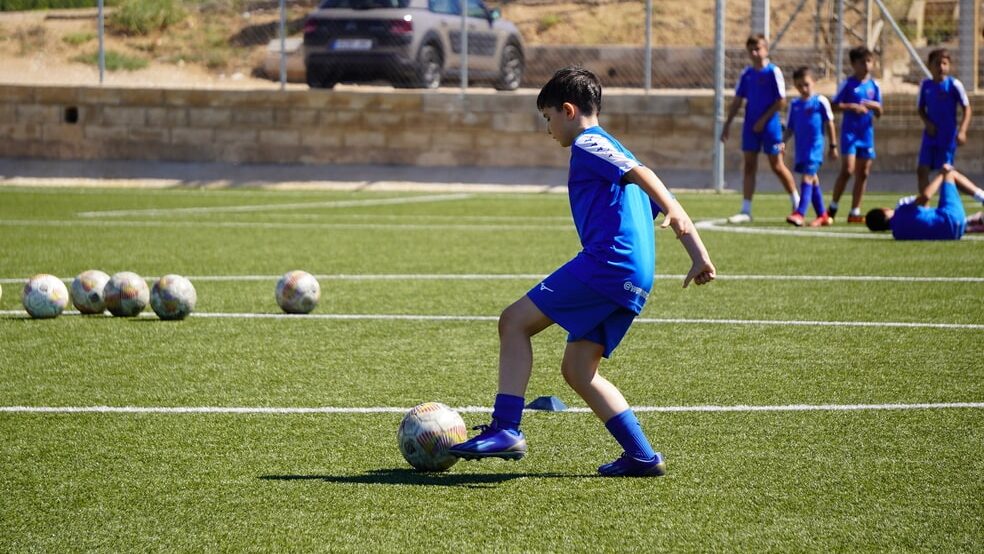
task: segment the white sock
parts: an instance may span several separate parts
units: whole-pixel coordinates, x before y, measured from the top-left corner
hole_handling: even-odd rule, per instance
[[[860,208],[852,208],[849,213],[850,216],[860,216],[861,212]]]
[[[980,190],[974,193],[974,198],[978,201],[984,203],[984,190]]]
[[[795,210],[798,206],[800,202],[800,197],[799,193],[794,191],[794,192],[790,194],[790,199],[793,209]]]
[[[747,199],[743,199],[742,202],[741,213],[747,214],[751,215],[751,200]]]

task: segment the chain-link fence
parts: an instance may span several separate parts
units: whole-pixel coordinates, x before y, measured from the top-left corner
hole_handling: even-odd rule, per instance
[[[457,0],[105,0],[100,33],[99,0],[0,0],[0,54],[3,82],[50,84],[121,84],[143,86],[329,87],[345,83],[415,87],[460,86],[464,76],[471,87],[539,87],[558,68],[575,62],[596,71],[608,87],[712,88],[714,75],[715,0],[595,0],[561,1],[536,0],[468,1],[464,18]],[[808,64],[821,76],[821,91],[833,93],[839,67],[847,73],[846,52],[852,47],[866,43],[877,55],[875,75],[887,90],[914,90],[924,71],[911,53],[924,60],[931,47],[948,46],[957,60],[974,58],[958,34],[961,24],[979,36],[980,26],[972,13],[959,17],[960,6],[974,3],[957,0],[725,0],[725,86],[730,89],[748,60],[743,45],[756,20],[755,9],[766,9],[773,61],[789,76],[794,68]],[[968,66],[956,62],[955,73]],[[970,89],[974,80],[961,76]]]

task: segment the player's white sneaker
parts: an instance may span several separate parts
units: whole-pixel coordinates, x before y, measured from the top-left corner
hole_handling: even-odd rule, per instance
[[[751,223],[752,219],[751,215],[743,212],[736,214],[731,216],[727,218],[727,222],[731,224],[738,224]]]

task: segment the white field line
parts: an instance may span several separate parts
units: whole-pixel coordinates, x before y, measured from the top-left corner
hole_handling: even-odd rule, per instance
[[[439,195],[431,195],[389,198],[368,200],[338,200],[334,201],[237,205],[229,206],[197,207],[161,209],[112,210],[79,212],[77,216],[84,217],[158,216],[166,215],[261,212],[270,211],[321,208],[343,208],[437,202],[467,199],[472,196],[468,194],[443,194]]]
[[[972,330],[984,330],[984,324],[943,323],[921,322],[870,322],[846,321],[772,320],[736,319],[666,318],[635,318],[634,323],[642,324],[742,325],[777,326],[840,327],[949,329]],[[395,314],[327,314],[247,313],[215,312],[194,312],[189,317],[215,319],[261,319],[307,321],[315,320],[370,321],[374,320],[391,321],[437,322],[442,321],[475,322],[493,322],[498,320],[498,316],[469,315]],[[27,316],[27,312],[19,310],[0,310],[0,315],[17,316]],[[139,317],[148,318],[157,318],[155,314],[148,312],[142,312]],[[81,315],[76,311],[65,311],[62,315]]]
[[[863,275],[852,276],[842,275],[785,275],[726,274],[717,276],[716,280],[727,281],[795,281],[818,282],[828,281],[837,282],[909,282],[914,283],[933,282],[956,283],[984,283],[984,277],[889,276]],[[317,280],[358,281],[488,281],[511,280],[538,280],[544,277],[545,273],[527,273],[523,274],[317,274],[313,275]],[[194,282],[249,282],[276,281],[281,275],[192,275],[185,277]],[[658,280],[683,280],[684,274],[658,274],[654,276]],[[24,284],[28,278],[9,278],[0,278],[0,284]],[[74,278],[61,278],[65,282],[71,282]]]
[[[0,406],[0,413],[37,413],[50,414],[73,413],[128,414],[271,414],[278,415],[301,414],[373,414],[404,413],[411,408],[382,406],[368,407],[222,407],[218,406],[152,407],[130,406]],[[957,402],[953,403],[923,403],[853,404],[738,405],[652,406],[634,406],[633,411],[638,412],[698,413],[707,412],[774,412],[920,410],[965,409],[984,409],[984,402]],[[492,413],[492,408],[475,406],[454,407],[460,413]],[[571,407],[563,411],[571,413],[592,413],[588,407]]]
[[[803,237],[841,238],[887,240],[892,240],[891,233],[858,232],[837,232],[806,229],[790,229],[766,228],[744,225],[728,224],[725,219],[715,219],[696,222],[695,225],[699,230],[717,231],[741,234],[776,235]],[[984,241],[984,236],[964,235],[961,240],[972,241]]]
[[[521,232],[536,230],[574,231],[573,225],[567,224],[561,225],[537,224],[523,225],[491,224],[475,225],[464,224],[416,223],[411,224],[385,223],[320,223],[274,222],[212,221],[142,221],[85,219],[69,220],[44,220],[22,219],[20,220],[0,220],[0,225],[17,227],[36,226],[81,227],[121,227],[144,228],[171,228],[180,227],[184,228],[275,229],[293,230],[302,229],[341,229],[364,230],[368,229],[413,230],[453,230],[479,232]]]

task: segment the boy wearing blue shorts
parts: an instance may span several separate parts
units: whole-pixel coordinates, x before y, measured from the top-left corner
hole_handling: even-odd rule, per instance
[[[972,185],[967,186],[966,178],[948,165],[944,164],[939,175],[929,183],[919,195],[901,199],[895,209],[877,208],[869,211],[865,218],[868,228],[873,231],[891,230],[893,237],[897,240],[959,240],[964,234],[984,231],[984,213],[980,212],[967,218],[959,193],[958,188],[978,199],[984,197],[984,191]],[[938,190],[939,199],[937,208],[928,207],[929,202]]]
[[[874,59],[873,53],[867,47],[861,46],[850,50],[849,57],[853,72],[852,76],[845,80],[833,101],[833,110],[844,112],[841,129],[840,152],[842,156],[841,169],[833,188],[832,200],[827,212],[831,218],[836,217],[839,201],[852,174],[856,177],[852,195],[852,206],[848,216],[848,223],[864,223],[865,219],[861,214],[860,206],[870,173],[872,163],[876,156],[874,140],[874,119],[882,116],[882,99],[879,87],[871,76]]]
[[[928,55],[928,64],[932,77],[922,81],[918,98],[918,112],[925,125],[920,149],[917,173],[920,192],[928,185],[930,172],[940,169],[943,165],[953,164],[957,147],[966,143],[971,116],[971,107],[962,83],[949,75],[951,60],[947,49],[935,49]],[[957,112],[958,106],[962,108],[963,115],[957,125]]]
[[[449,449],[450,453],[464,459],[500,458],[517,460],[526,454],[526,440],[519,428],[532,366],[532,337],[556,322],[569,333],[561,367],[565,380],[602,421],[624,450],[622,457],[597,469],[603,476],[657,476],[665,473],[664,457],[654,451],[621,392],[597,372],[602,357],[609,357],[642,309],[653,285],[655,261],[654,216],[662,211],[665,215],[661,228],[671,227],[691,258],[692,266],[684,280],[684,288],[692,281],[699,285],[712,281],[716,271],[689,216],[652,171],[598,125],[602,89],[597,76],[581,67],[567,67],[556,72],[537,97],[537,106],[547,123],[548,133],[564,147],[571,147],[568,191],[574,222],[583,250],[502,312],[498,326],[500,341],[498,388],[490,425],[479,426],[480,434]]]
[[[803,66],[794,71],[794,85],[800,94],[800,98],[794,99],[790,105],[785,132],[783,138],[785,142],[795,135],[795,163],[794,170],[802,175],[800,202],[791,215],[786,218],[787,222],[798,227],[802,227],[808,206],[812,202],[817,218],[810,223],[811,227],[831,225],[832,221],[824,207],[823,198],[819,182],[818,173],[824,158],[824,129],[830,137],[830,156],[836,160],[838,155],[832,110],[826,97],[814,93],[815,82],[812,71],[809,67]]]
[[[744,69],[739,79],[734,98],[721,134],[720,141],[727,142],[731,123],[741,108],[743,102],[747,101],[742,131],[743,171],[743,200],[740,212],[728,218],[729,223],[751,223],[751,204],[755,189],[759,153],[766,153],[771,168],[784,188],[789,193],[792,206],[795,210],[800,200],[792,174],[784,164],[782,153],[783,146],[781,121],[779,113],[785,105],[785,84],[781,70],[769,61],[768,42],[762,33],[747,38],[746,49],[752,64]]]

